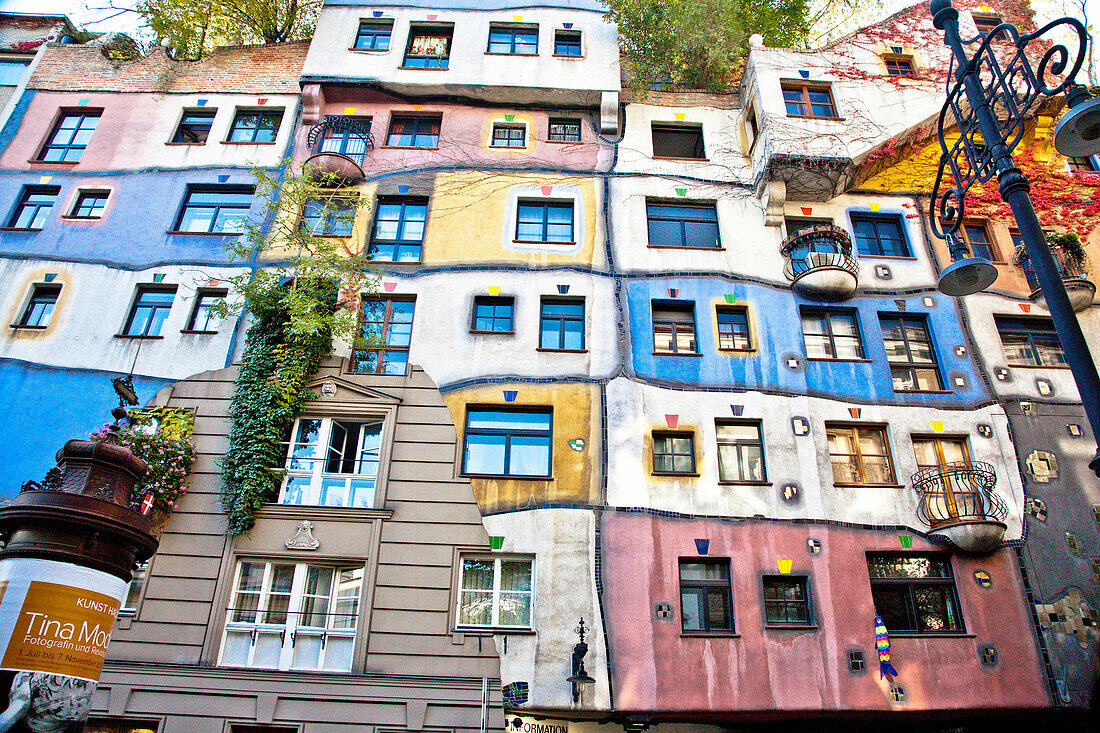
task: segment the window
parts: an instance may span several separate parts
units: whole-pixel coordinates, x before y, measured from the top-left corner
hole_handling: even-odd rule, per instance
[[[732,599],[728,560],[712,560],[680,559],[679,565],[682,629],[684,633],[733,632]]]
[[[316,148],[317,152],[327,152],[338,153],[349,158],[359,165],[363,164],[366,150],[374,147],[371,131],[372,118],[368,116],[339,116],[331,115],[325,117],[322,123],[324,127]]]
[[[27,71],[30,62],[30,58],[22,59],[0,58],[0,86],[18,86],[22,81]]]
[[[1098,164],[1098,157],[1094,155],[1086,157],[1073,157],[1067,158],[1067,165],[1071,171],[1094,172],[1100,170],[1100,164]]]
[[[400,115],[394,114],[391,119],[386,145],[392,147],[414,147],[433,148],[438,146],[441,124],[441,115],[428,116]]]
[[[856,360],[864,358],[861,343],[856,311],[809,309],[804,307],[801,311],[802,330],[807,357],[813,359]]]
[[[217,290],[199,290],[196,295],[195,303],[186,330],[198,332],[217,332],[218,318],[211,313],[211,308],[227,296],[228,291],[223,289]]]
[[[550,118],[549,123],[549,134],[548,138],[550,142],[581,142],[581,125],[580,120],[565,118]]]
[[[476,296],[474,300],[474,306],[471,331],[476,332],[513,333],[514,298],[508,297]]]
[[[766,624],[770,626],[806,626],[811,624],[808,584],[808,578],[804,576],[764,576],[762,580],[763,586]]]
[[[457,615],[457,627],[467,627],[531,628],[533,561],[529,559],[513,558],[465,557],[461,557],[460,592]]]
[[[867,559],[871,589],[876,615],[881,616],[889,632],[942,633],[963,633],[962,620],[949,557],[938,555],[868,554]]]
[[[561,56],[571,56],[578,57],[582,55],[581,35],[581,31],[563,30],[555,30],[554,37],[554,55]]]
[[[653,432],[652,438],[653,446],[653,474],[695,474],[694,437],[692,433],[678,432],[662,432]]]
[[[647,214],[649,247],[721,248],[716,208],[715,204],[695,204],[689,205],[647,202]]]
[[[53,284],[35,284],[29,300],[17,324],[19,327],[32,328],[44,328],[48,326],[53,311],[59,298],[62,286]]]
[[[383,420],[379,418],[357,420],[309,417],[300,417],[284,440],[286,473],[278,503],[292,505],[370,508],[375,506],[376,486],[380,457]]]
[[[83,733],[157,733],[161,723],[155,720],[147,721],[124,720],[107,718],[97,718],[93,717],[88,720],[81,729]]]
[[[702,125],[680,125],[653,123],[651,128],[653,157],[706,159],[703,137]]]
[[[826,430],[834,481],[838,484],[894,485],[895,481],[890,451],[884,426],[845,426],[831,425],[827,423]]]
[[[716,429],[719,472],[719,480],[723,482],[743,482],[762,483],[767,481],[760,423],[753,422],[716,421]]]
[[[572,299],[544,298],[541,303],[539,349],[582,351],[585,347],[585,317],[583,300]]]
[[[184,110],[178,126],[170,142],[180,144],[205,144],[208,139],[216,113],[215,109],[204,109],[202,110]]]
[[[372,261],[413,262],[420,262],[428,202],[427,198],[378,197],[377,210],[368,255]]]
[[[60,186],[24,186],[18,202],[7,224],[8,228],[25,229],[41,229],[46,221],[60,191]]]
[[[781,85],[787,115],[820,118],[835,118],[839,116],[832,98],[830,88],[825,86],[814,86],[788,82]]]
[[[469,475],[534,477],[549,477],[551,465],[552,415],[550,409],[509,409],[486,407],[469,407],[466,416],[463,473]]]
[[[573,201],[519,200],[517,210],[516,240],[522,242],[574,243],[573,219]]]
[[[491,147],[503,147],[524,148],[526,145],[526,126],[522,124],[510,124],[494,123],[492,127]]]
[[[100,118],[101,110],[64,111],[60,116],[38,156],[38,160],[48,162],[78,162],[82,155],[93,133]]]
[[[747,351],[753,349],[748,320],[748,311],[746,306],[716,306],[716,314],[718,333],[718,349],[723,350]]]
[[[191,233],[206,233],[239,234],[243,233],[248,222],[248,214],[252,204],[254,188],[248,187],[214,186],[193,185],[188,187],[183,206],[175,226],[175,231]]]
[[[352,369],[357,374],[377,374],[404,375],[406,371],[415,303],[411,300],[386,299],[367,299],[363,301],[359,334],[359,340],[363,345],[353,350]]]
[[[759,125],[756,114],[755,105],[751,105],[746,109],[745,122],[745,129],[749,150],[751,151],[755,143],[759,136]]]
[[[856,240],[857,250],[860,255],[886,257],[909,257],[910,252],[902,230],[901,221],[897,216],[875,216],[864,214],[852,214],[851,219]]]
[[[952,463],[969,462],[969,454],[965,439],[955,438],[917,437],[913,436],[912,441],[918,469],[923,469],[946,465]]]
[[[331,567],[317,565],[245,561],[239,563],[231,606],[227,611],[226,626],[219,665],[280,669],[315,669],[348,672],[351,667],[364,567]]]
[[[984,224],[965,224],[958,229],[962,239],[968,246],[973,257],[980,257],[992,261],[1001,261],[993,244],[987,228]]]
[[[658,354],[697,354],[695,331],[694,305],[690,303],[653,301],[652,306],[653,329],[654,335],[654,351]]]
[[[276,138],[282,117],[282,110],[264,111],[253,110],[255,111],[237,111],[229,132],[228,142],[259,143],[273,143]]]
[[[508,26],[491,23],[490,28],[487,52],[492,53],[518,55],[536,55],[538,51],[538,26]]]
[[[385,51],[389,49],[393,25],[393,20],[388,21],[361,21],[358,29],[353,48],[359,50]]]
[[[96,219],[101,218],[104,209],[109,196],[109,191],[96,190],[92,191],[86,190],[81,190],[79,194],[69,217]]]
[[[132,578],[127,587],[124,599],[119,611],[119,616],[135,616],[147,576],[149,565],[149,561],[145,561],[133,570]]]
[[[140,286],[123,330],[123,335],[134,337],[156,337],[160,335],[163,325],[169,314],[176,290],[175,286],[166,287],[160,286]]]
[[[1001,339],[1005,355],[1010,364],[1017,366],[1064,366],[1068,363],[1052,321],[1048,318],[1026,318],[994,315],[996,327]]]
[[[784,224],[787,236],[790,236],[804,229],[817,226],[829,225],[833,225],[833,220],[828,218],[800,217],[784,217]]]
[[[912,76],[914,73],[914,67],[911,57],[887,56],[884,61],[888,75],[893,76]]]
[[[895,391],[918,391],[939,390],[943,388],[936,362],[934,349],[925,319],[919,316],[879,315],[887,358],[889,363]]]
[[[349,198],[343,197],[331,197],[326,200],[311,200],[305,204],[299,226],[299,230],[311,233],[318,236],[333,236],[346,237],[351,235],[357,207],[357,202]]]
[[[981,15],[972,13],[972,19],[980,35],[984,37],[986,35],[996,27],[1003,22],[1002,17],[995,15]]]
[[[449,25],[428,26],[424,25],[411,25],[403,63],[403,68],[434,69],[447,69],[449,61],[449,52],[453,31],[453,26]]]

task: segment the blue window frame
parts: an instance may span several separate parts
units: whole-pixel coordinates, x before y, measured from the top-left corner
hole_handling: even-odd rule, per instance
[[[426,116],[422,115],[392,115],[386,145],[393,147],[418,147],[433,148],[438,146],[441,126],[441,115]]]
[[[425,228],[428,200],[424,198],[379,197],[371,242],[368,249],[368,257],[373,261],[398,262],[420,262]]]
[[[176,290],[175,286],[166,287],[162,286],[142,286],[138,288],[137,296],[132,306],[123,332],[125,336],[142,337],[155,337],[160,335],[163,325],[169,314]]]
[[[494,53],[516,55],[538,55],[538,26],[510,26],[491,24],[490,28],[487,52]]]
[[[35,284],[30,298],[18,322],[17,326],[29,328],[45,328],[49,323],[53,311],[59,298],[62,286],[51,284]]]
[[[647,208],[649,247],[721,248],[716,208],[714,204],[696,204],[686,205],[649,202]]]
[[[70,215],[71,217],[80,218],[101,218],[104,209],[110,193],[106,191],[81,191]]]
[[[182,116],[171,141],[172,143],[193,144],[205,144],[208,139],[216,113],[216,109],[205,109],[201,110],[185,110]]]
[[[859,213],[852,213],[851,218],[858,254],[866,256],[893,257],[909,257],[911,254],[904,234],[900,217],[893,215],[875,215]]]
[[[41,229],[47,219],[60,191],[60,186],[24,186],[17,204],[7,223],[7,227],[21,229]]]
[[[384,51],[389,49],[393,25],[393,20],[389,21],[361,21],[358,30],[353,48],[360,50],[367,50]]]
[[[193,185],[189,187],[175,226],[175,231],[193,233],[209,233],[240,234],[245,231],[255,189],[248,187]]]
[[[471,331],[476,332],[485,332],[510,333],[514,331],[514,298],[510,297],[490,296],[476,296],[474,302],[474,308]]]
[[[228,142],[259,143],[273,143],[276,138],[283,114],[282,110],[263,111],[253,110],[251,111],[238,111],[234,119],[229,132]]]
[[[541,302],[540,321],[540,339],[539,348],[557,350],[585,350],[585,324],[584,301],[579,299],[545,298]]]
[[[224,289],[211,290],[203,289],[198,291],[193,309],[186,330],[198,332],[216,332],[218,320],[216,316],[211,313],[211,309],[220,301],[227,297],[228,291]]]
[[[580,31],[565,30],[556,30],[554,37],[554,55],[563,56],[571,56],[578,57],[582,55],[581,35]]]
[[[38,156],[38,160],[48,162],[79,162],[100,118],[102,110],[64,111],[56,122],[50,135]]]
[[[543,408],[511,409],[489,407],[469,407],[467,411],[464,438],[463,475],[550,477],[552,450],[552,410]]]
[[[537,242],[574,243],[573,213],[573,201],[526,201],[522,200],[518,202],[516,237],[516,241]]]
[[[753,346],[749,324],[747,306],[716,306],[716,318],[718,330],[718,350],[752,351]]]
[[[654,345],[654,354],[699,354],[696,338],[694,303],[681,301],[651,301]]]
[[[432,69],[447,69],[449,65],[449,50],[452,39],[453,25],[412,25],[410,30],[403,63],[403,68]]]
[[[363,300],[359,334],[361,346],[354,350],[352,358],[352,370],[359,374],[375,374],[402,375],[406,374],[415,302],[409,299],[373,298]]]
[[[320,236],[334,236],[345,237],[351,235],[356,211],[356,201],[345,197],[338,197],[327,201],[315,200],[309,201],[305,204],[299,225],[299,229]]]

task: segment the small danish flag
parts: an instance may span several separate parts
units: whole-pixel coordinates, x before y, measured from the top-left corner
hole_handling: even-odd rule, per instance
[[[142,515],[147,515],[151,510],[153,506],[154,498],[152,493],[147,493],[144,498],[141,504],[140,510]]]

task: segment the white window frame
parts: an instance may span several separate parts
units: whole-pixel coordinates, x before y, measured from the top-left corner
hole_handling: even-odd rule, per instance
[[[218,662],[219,666],[288,670],[297,669],[348,672],[354,664],[355,646],[363,603],[365,568],[358,564],[341,565],[277,562],[244,559],[238,561],[231,590],[229,607],[226,614]],[[297,620],[301,615],[309,568],[329,569],[333,571],[332,588],[328,597],[328,622],[338,615],[336,610],[338,598],[355,598],[354,623],[348,628],[308,626],[300,625]],[[253,615],[253,621],[233,621],[243,570],[246,564],[262,565],[264,569],[256,609],[247,611]],[[274,568],[277,564],[295,567],[286,611],[273,611],[285,615],[285,623],[266,623],[259,619],[268,612],[269,603],[272,596],[271,585]],[[321,637],[316,666],[294,666],[294,653],[298,637]],[[277,634],[280,638],[279,662],[274,666],[256,664],[257,641],[264,634],[270,639]],[[225,660],[230,634],[251,634],[246,661],[242,664],[231,664]],[[348,639],[351,648],[347,655],[348,666],[333,667],[326,665],[328,652],[334,647],[327,641],[331,638]],[[340,596],[339,572],[359,570],[358,588],[354,596]]]
[[[369,413],[361,416],[337,416],[303,415],[295,420],[286,449],[286,474],[280,488],[278,503],[295,506],[325,506],[345,508],[373,508],[377,506],[383,455],[387,435],[385,415]],[[354,473],[328,473],[323,471],[334,422],[378,423],[378,449],[375,454],[376,469],[373,475]],[[313,458],[295,459],[291,457],[299,431],[299,427],[303,420],[320,420],[321,424],[317,439],[318,455]],[[301,494],[302,500],[292,501],[294,497],[288,490],[293,479],[308,479],[308,485]],[[329,502],[330,486],[337,480],[343,481],[343,491],[340,502]],[[356,448],[356,463],[362,459],[366,431],[361,431]],[[357,489],[354,485],[355,481],[366,482],[366,486]],[[314,463],[312,467],[301,467],[302,463]],[[367,500],[361,503],[355,501],[357,496]]]
[[[490,629],[529,630],[533,628],[535,601],[535,558],[531,556],[489,556],[477,553],[463,553],[458,556],[458,568],[457,599],[455,615],[455,629]],[[492,561],[494,566],[492,597],[491,623],[487,624],[464,623],[462,620],[465,562],[469,560]],[[515,594],[525,593],[528,597],[529,623],[520,625],[506,625],[499,622],[501,594],[505,592]],[[530,568],[530,589],[526,591],[501,591],[501,570],[503,562],[526,562]]]

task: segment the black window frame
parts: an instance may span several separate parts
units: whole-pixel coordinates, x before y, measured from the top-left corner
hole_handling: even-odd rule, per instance
[[[808,359],[834,361],[867,361],[863,343],[863,336],[860,325],[858,311],[854,309],[829,308],[802,306],[799,312],[804,347]],[[810,348],[806,340],[807,336],[822,338],[832,352],[833,356],[810,356]],[[858,353],[857,357],[838,357],[837,338],[850,340],[854,339]],[[855,336],[845,334],[835,335],[832,320],[834,318],[850,318],[855,332]],[[822,334],[806,333],[805,322],[808,317],[824,318],[825,328]]]
[[[853,241],[858,256],[864,257],[887,258],[912,258],[912,250],[901,215],[893,214],[881,214],[866,212],[851,212],[850,217],[853,235]],[[882,237],[878,225],[891,225],[896,227],[902,251],[887,253],[882,242],[891,239]],[[866,222],[872,225],[874,233],[874,239],[862,238],[856,231],[857,223]],[[871,244],[870,251],[864,251],[864,242]]]
[[[1053,322],[1050,318],[1035,316],[1026,317],[1000,314],[993,314],[995,326],[1002,344],[1002,350],[1011,367],[1068,367],[1065,352]],[[1006,332],[1023,338],[1033,358],[1026,362],[1012,361],[1006,348],[1005,341]],[[1043,352],[1037,348],[1037,338],[1041,334],[1048,342],[1052,339],[1062,357],[1063,361],[1055,363],[1046,363],[1042,357]]]
[[[575,203],[573,199],[534,199],[522,198],[517,200],[516,213],[515,242],[520,243],[533,243],[563,245],[571,245],[576,244],[576,234]],[[555,239],[548,239],[551,225],[549,210],[554,209],[565,210],[567,207],[570,213],[569,240]],[[520,237],[520,224],[535,225],[541,226],[541,239],[525,239]],[[541,216],[538,221],[531,219],[526,221],[522,218],[525,207],[529,209],[541,209]]]
[[[515,298],[511,296],[501,296],[479,295],[474,297],[469,332],[485,334],[513,334],[515,330]],[[498,308],[507,308],[507,315],[498,315]],[[481,308],[490,308],[489,312],[483,315]],[[487,321],[490,328],[481,328]]]
[[[62,108],[36,158],[38,162],[57,163],[79,163],[102,116],[103,108],[82,107],[73,109]],[[87,140],[83,143],[74,143],[78,133],[88,131]],[[64,128],[65,121],[71,118],[80,118],[73,128]],[[56,150],[62,151],[60,159],[49,160],[50,153]],[[86,127],[86,121],[94,118],[95,122],[90,128]],[[67,133],[66,142],[58,142],[62,135]]]
[[[831,86],[827,84],[796,81],[781,81],[781,92],[787,116],[817,119],[841,119]],[[810,96],[810,92],[824,92],[827,96],[827,101],[813,100]],[[828,113],[820,113],[815,107],[826,108]],[[792,92],[798,92],[798,99],[790,98]],[[792,105],[797,109],[804,110],[792,112]]]
[[[731,635],[736,633],[736,624],[733,604],[730,565],[729,558],[680,557],[678,561],[678,572],[681,618],[681,634],[686,635]],[[684,625],[687,617],[684,611],[685,595],[702,595],[702,601],[696,605],[704,610],[702,620],[702,628],[688,628]],[[725,579],[684,579],[684,569],[686,565],[702,565],[722,568]],[[712,607],[712,593],[723,600],[727,611],[728,621],[724,626],[711,619],[710,611]]]
[[[29,297],[14,327],[32,329],[46,329],[49,325],[63,288],[62,283],[34,283]],[[44,306],[39,311],[37,306]]]
[[[180,119],[169,143],[175,145],[205,145],[208,141],[217,112],[216,108],[203,108],[194,109],[186,108],[182,111]],[[186,139],[189,135],[192,139]],[[198,119],[202,121],[197,124]]]
[[[553,41],[553,55],[561,57],[572,58],[583,57],[583,38],[581,30],[569,29],[555,29]],[[561,49],[566,49],[565,53]],[[575,49],[575,53],[571,52]]]
[[[177,286],[173,284],[146,284],[137,286],[133,300],[128,311],[124,326],[120,335],[129,338],[163,338],[162,333],[164,325],[168,318],[174,305],[177,291]],[[140,333],[132,332],[139,309],[147,309],[151,310],[149,318],[145,321]],[[145,295],[154,293],[167,294],[172,296],[166,305],[162,302],[142,303],[142,299]],[[163,318],[157,323],[157,314],[163,310]],[[156,322],[155,334],[150,332]]]
[[[914,392],[945,391],[945,385],[937,357],[935,341],[927,316],[920,314],[894,313],[879,313],[879,321],[883,336],[884,347],[887,351],[887,362],[891,372],[894,392]],[[910,330],[918,328],[923,331],[926,346],[931,358],[930,362],[914,360],[914,343],[919,348],[922,342],[911,339]],[[887,345],[888,341],[900,342],[908,358],[904,360],[891,358]],[[918,371],[930,370],[935,378],[936,387],[918,387]],[[900,325],[901,339],[887,339],[888,324],[895,321]],[[906,373],[913,387],[899,387],[899,382],[903,382]]]
[[[229,144],[276,144],[285,110],[274,108],[246,108],[236,110],[225,141]],[[251,133],[249,139],[243,140],[235,140],[234,135],[240,131]],[[255,116],[256,122],[254,126],[245,126],[241,121],[249,116]],[[268,133],[272,136],[270,140],[257,140],[261,133]],[[270,122],[274,120],[274,129],[265,126],[264,121]]]
[[[582,142],[581,120],[577,118],[550,117],[548,123],[548,142],[565,143],[578,143]],[[564,128],[559,132],[555,134],[555,125]],[[572,129],[563,129],[567,126]],[[573,133],[573,128],[575,128],[575,136]]]
[[[368,259],[373,262],[394,262],[417,263],[421,262],[424,239],[427,227],[430,202],[429,197],[413,196],[379,196],[376,202],[374,219],[372,223],[370,240],[367,252]],[[424,211],[420,238],[411,239],[404,236],[410,223],[422,223],[406,215],[412,207],[422,207]],[[390,222],[397,221],[397,237],[393,239],[379,237],[380,222]],[[400,206],[397,219],[380,219],[384,207]],[[377,256],[382,247],[393,249],[393,259],[382,259]],[[415,248],[416,259],[401,259],[401,253]]]
[[[748,307],[744,305],[717,304],[715,308],[715,313],[717,340],[717,347],[719,351],[732,352],[750,352],[756,349],[753,339]],[[743,336],[745,344],[744,346],[736,346],[738,335]],[[724,329],[724,325],[737,326],[743,327],[743,333],[739,333],[737,328]],[[733,345],[727,346],[723,344],[726,337],[733,339]]]
[[[761,582],[762,600],[766,627],[791,627],[802,628],[815,627],[809,576],[796,574],[774,575],[762,575]],[[791,597],[779,592],[784,588],[798,590],[798,596]],[[791,617],[791,610],[795,610],[795,618]],[[797,613],[798,608],[802,610],[800,617]]]
[[[571,297],[556,297],[544,296],[540,301],[539,342],[539,350],[576,352],[586,350],[586,306],[584,298]],[[565,327],[569,324],[580,323],[580,348],[574,348],[567,346],[567,336],[572,332]],[[579,307],[579,314],[548,313],[548,306],[562,305]],[[547,330],[546,325],[550,323],[556,324],[555,331],[558,337],[557,346],[548,345],[544,340],[544,336]]]
[[[28,231],[39,231],[50,215],[60,193],[60,186],[50,185],[24,185],[7,221],[7,228]],[[25,210],[33,207],[34,213],[27,222],[28,226],[19,226],[19,222]],[[52,197],[49,202],[41,201],[32,202],[32,196]],[[36,222],[40,226],[33,226]]]
[[[76,198],[72,208],[66,218],[92,220],[101,219],[110,195],[110,191],[105,189],[78,189]],[[88,213],[80,213],[86,202],[91,200],[95,200],[88,208]]]
[[[364,298],[359,311],[358,337],[364,339],[377,336],[379,343],[369,343],[353,348],[350,371],[357,374],[391,375],[402,376],[408,373],[412,331],[415,320],[415,298],[407,296],[387,296],[378,295]],[[394,303],[408,303],[412,305],[408,325],[408,344],[392,344],[391,339],[394,334],[393,324],[402,324],[406,321],[394,319]],[[386,304],[382,321],[367,321],[366,305],[375,302],[382,302]],[[367,354],[375,354],[373,371],[362,368],[366,363],[360,360]],[[380,323],[381,327],[378,333],[367,333],[367,325]],[[398,364],[402,367],[400,371],[389,371],[389,366]],[[400,359],[396,360],[390,355],[400,355]]]
[[[407,149],[433,149],[438,148],[442,125],[442,113],[428,114],[417,114],[393,113],[390,118],[387,131],[385,147]],[[412,135],[412,144],[402,145],[391,142],[395,135],[401,136]],[[411,132],[395,131],[394,127],[397,123],[414,125]],[[418,138],[428,138],[431,144],[417,144]],[[422,126],[429,126],[429,131],[425,132],[421,130]],[[430,132],[430,126],[434,123],[435,128],[434,132]]]
[[[411,23],[403,55],[401,69],[444,70],[449,69],[449,57],[453,42],[454,28],[453,23]],[[440,55],[420,54],[412,54],[414,40],[422,37],[437,37],[446,38],[446,53]]]
[[[761,420],[725,419],[715,419],[716,457],[718,469],[718,484],[744,484],[759,485],[769,483],[768,477],[765,445]],[[761,477],[757,479],[749,478],[750,473],[746,466],[748,462],[743,449],[748,446],[758,446],[760,458],[760,469]],[[737,468],[738,478],[731,478],[724,475],[722,458],[723,446],[733,447],[737,458]],[[721,432],[721,427],[752,427],[756,432],[756,440],[747,440],[742,438],[728,439],[724,438]]]
[[[697,321],[695,314],[695,301],[659,300],[651,301],[651,314],[654,350],[654,355],[700,355]],[[689,313],[693,346],[691,350],[679,350],[678,345],[679,331],[684,330],[689,320],[683,317]],[[659,325],[669,326],[671,350],[659,350],[657,338]],[[671,318],[663,318],[675,314],[678,316]],[[658,321],[658,313],[663,317]]]
[[[185,190],[185,194],[176,217],[172,232],[180,234],[212,234],[228,236],[237,236],[243,234],[246,230],[247,224],[238,231],[218,231],[214,229],[223,208],[241,211],[242,206],[231,206],[220,204],[192,204],[191,199],[195,194],[208,193],[218,193],[229,195],[246,194],[253,199],[247,209],[243,209],[243,218],[247,219],[253,205],[255,196],[255,188],[251,186],[246,186],[223,184],[189,184]],[[204,231],[181,230],[190,209],[214,208],[214,214],[210,220],[210,227]]]
[[[475,405],[467,405],[464,423],[462,468],[461,475],[473,477],[486,476],[507,478],[536,479],[544,480],[552,478],[554,433],[553,408],[549,406]],[[470,455],[469,441],[470,435],[479,436],[504,436],[504,451],[503,472],[498,474],[471,472],[469,464]],[[546,474],[528,474],[511,472],[511,443],[514,437],[536,438],[545,440],[547,451]],[[511,413],[533,415],[548,415],[548,426],[546,430],[525,429],[521,427],[497,428],[470,428],[471,415],[482,413]]]
[[[352,46],[352,50],[385,52],[390,50],[394,23],[393,19],[373,19],[361,19]],[[371,40],[371,44],[367,46],[360,44],[368,36]],[[385,47],[379,47],[378,43],[383,38],[385,42]]]
[[[975,221],[964,221],[959,228],[957,235],[967,246],[972,257],[983,257],[991,262],[1004,263],[989,227],[985,222]],[[972,236],[972,230],[979,231],[986,241],[975,242]],[[986,253],[982,252],[983,247]]]
[[[882,57],[888,76],[897,77],[914,76],[916,71],[912,56],[898,55],[895,54]]]
[[[698,476],[696,455],[695,434],[691,431],[662,429],[652,431],[651,436],[652,457],[651,472],[653,476]],[[685,468],[676,468],[677,459],[688,457],[690,465]],[[668,468],[658,468],[658,458],[668,459]],[[676,441],[687,441],[687,450],[679,450]]]
[[[374,147],[373,137],[370,132],[373,119],[371,115],[349,115],[347,116],[326,116],[325,120],[340,119],[345,121],[337,124],[327,124],[316,143],[315,153],[335,153],[345,156],[361,166],[364,162],[366,151]],[[350,148],[361,148],[356,150]]]
[[[652,157],[659,158],[681,160],[707,160],[705,142],[702,124],[658,122],[651,122],[651,131]],[[685,155],[675,155],[674,152],[687,152],[687,148],[680,145],[672,136],[686,138],[679,143],[687,143],[686,137],[690,135],[696,139],[689,145],[691,154]]]
[[[228,295],[228,290],[224,288],[201,288],[196,291],[193,305],[184,331],[192,333],[217,333],[217,329],[208,328],[212,319],[208,311],[215,301],[225,299]],[[198,328],[200,316],[203,320],[203,328]]]
[[[704,202],[700,201],[685,203],[654,199],[646,201],[647,236],[648,247],[708,250],[723,250],[716,202]],[[688,243],[694,238],[689,236],[688,228],[689,224],[713,225],[715,236],[714,245],[698,245]],[[674,229],[679,223],[679,236],[672,238],[662,238],[661,234],[667,225]],[[710,216],[691,217],[687,212],[704,212]]]
[[[486,54],[529,56],[538,56],[539,28],[537,24],[494,23],[490,23],[486,48]],[[534,36],[533,50],[527,51],[520,51],[516,48],[527,48],[533,45],[527,42],[519,43],[520,36],[527,38]],[[494,40],[494,34],[501,36],[508,36],[507,40]],[[506,44],[509,50],[499,50],[502,44]],[[494,43],[499,47],[494,51]]]
[[[527,147],[527,125],[517,122],[503,122],[497,121],[492,123],[489,146],[494,148],[511,149],[523,149]],[[503,135],[498,142],[498,131],[513,132],[517,132],[521,133],[517,139],[514,135]],[[519,144],[511,144],[518,140]]]
[[[317,198],[308,200],[304,203],[299,223],[299,231],[309,232],[312,236],[346,238],[352,235],[359,201],[352,195],[342,194],[331,194],[324,200]],[[321,226],[317,229],[312,229],[310,223],[315,221]]]
[[[929,635],[961,635],[966,633],[964,619],[950,555],[935,553],[868,552],[866,556],[870,589],[876,615],[882,617],[889,634],[899,633]],[[902,558],[925,559],[940,563],[947,574],[922,578],[898,575],[876,577],[873,573],[872,561],[888,561]],[[916,588],[940,589],[948,617],[954,615],[954,629],[921,628],[920,605]],[[905,617],[901,624],[896,614],[885,611],[886,605],[880,602],[883,593],[891,589],[904,589]],[[876,599],[876,588],[880,594]]]

